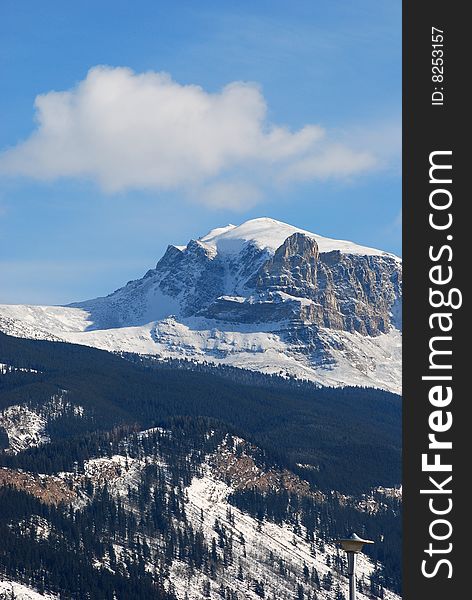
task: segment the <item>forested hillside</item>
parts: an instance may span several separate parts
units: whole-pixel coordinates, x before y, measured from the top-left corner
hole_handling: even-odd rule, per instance
[[[166,363],[157,369],[131,363],[118,356],[100,350],[68,344],[14,338],[0,334],[0,362],[16,368],[0,377],[0,411],[9,406],[26,404],[36,409],[62,390],[66,390],[69,404],[84,408],[79,416],[70,411],[47,424],[53,442],[126,423],[147,427],[160,424],[175,416],[206,416],[223,421],[235,431],[253,440],[279,460],[297,470],[297,464],[310,465],[316,469],[305,469],[303,475],[320,488],[356,493],[377,485],[392,486],[400,483],[401,401],[398,396],[378,390],[358,388],[317,388],[311,385],[296,386],[282,379],[240,371],[240,381],[234,374],[230,379],[223,366],[221,376],[218,368],[194,370],[177,369]],[[27,466],[33,451],[15,459],[19,466]],[[51,461],[53,454],[54,443],[50,448]],[[66,460],[61,449],[60,460]]]
[[[396,600],[401,586],[401,496],[393,487],[400,482],[400,398],[386,392],[356,388],[335,389],[228,368],[177,362],[158,362],[130,355],[123,357],[95,349],[62,343],[19,339],[0,335],[0,546],[0,575],[58,598],[189,600],[217,599],[344,600],[347,593],[346,564],[333,540],[354,530],[376,541],[359,563],[359,597]]]

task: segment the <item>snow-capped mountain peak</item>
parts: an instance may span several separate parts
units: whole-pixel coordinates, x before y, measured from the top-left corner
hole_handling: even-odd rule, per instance
[[[60,307],[0,306],[0,329],[14,335],[60,339],[107,349],[228,364],[261,371],[300,377],[331,385],[363,385],[399,391],[401,355],[401,260],[394,255],[341,240],[329,239],[271,218],[257,218],[241,224],[217,228],[183,246],[170,246],[154,268],[142,278],[132,281],[108,296]]]

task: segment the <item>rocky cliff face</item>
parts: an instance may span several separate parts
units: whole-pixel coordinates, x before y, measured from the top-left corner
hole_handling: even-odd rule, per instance
[[[246,289],[255,291],[261,304],[271,301],[276,304],[278,300],[285,300],[293,305],[289,308],[294,322],[375,336],[388,331],[393,322],[393,307],[401,296],[401,277],[397,261],[390,257],[376,257],[349,255],[336,251],[320,254],[316,238],[311,238],[302,233],[295,233],[286,240],[246,283]],[[251,296],[254,321],[265,317],[257,309],[259,303]],[[291,315],[285,311],[280,311],[275,320]]]
[[[398,391],[400,386],[401,262],[396,256],[348,242],[328,239],[270,219],[254,219],[238,227],[232,226],[216,230],[184,247],[170,246],[155,268],[106,297],[64,307],[0,307],[0,323],[16,323],[14,331],[23,331],[17,320],[22,321],[27,336],[38,335],[38,330],[66,340],[110,349],[226,363],[267,372],[280,372],[333,385],[347,384],[376,386]],[[26,326],[33,316],[35,327]]]
[[[237,258],[217,254],[203,242],[193,241],[182,251],[171,245],[155,269],[145,276],[157,281],[159,290],[179,301],[183,316],[202,316],[230,323],[270,323],[290,320],[293,324],[322,327],[374,336],[388,332],[391,326],[396,326],[395,307],[401,299],[401,272],[398,261],[394,257],[345,254],[337,250],[321,254],[315,237],[310,237],[303,233],[294,233],[280,245],[272,256],[250,243]]]

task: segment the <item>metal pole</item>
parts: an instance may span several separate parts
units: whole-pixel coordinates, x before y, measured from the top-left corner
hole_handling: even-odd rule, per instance
[[[351,551],[347,552],[348,565],[349,587],[349,600],[356,600],[356,553]]]

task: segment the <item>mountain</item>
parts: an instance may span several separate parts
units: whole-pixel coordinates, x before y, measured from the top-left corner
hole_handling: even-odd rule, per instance
[[[401,376],[401,260],[394,255],[345,241],[329,239],[268,218],[261,218],[217,229],[183,246],[170,246],[158,263],[141,278],[128,283],[108,296],[64,306],[0,305],[0,330],[15,336],[73,342],[113,351],[129,352],[234,366],[309,380],[324,385],[353,385],[373,387],[399,392]]]
[[[66,306],[0,306],[0,334],[0,598],[38,599],[145,600],[345,600],[347,596],[347,561],[333,541],[354,530],[376,541],[358,560],[358,599],[400,600],[401,576],[401,397],[387,390],[399,390],[401,329],[401,261],[395,256],[347,242],[327,239],[269,219],[259,219],[221,228],[183,246],[170,246],[155,268],[108,296]]]
[[[258,373],[208,365],[185,369],[183,365],[151,361],[133,362],[106,351],[67,343],[0,336],[0,597],[25,599],[158,600],[259,600],[344,600],[347,596],[346,560],[333,541],[355,529],[377,542],[359,557],[359,599],[399,600],[401,581],[401,508],[400,475],[401,398],[385,391],[356,388],[332,389]]]

